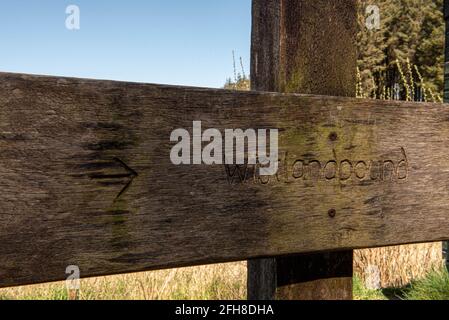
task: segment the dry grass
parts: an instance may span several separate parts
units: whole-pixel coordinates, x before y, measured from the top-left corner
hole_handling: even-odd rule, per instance
[[[95,278],[81,280],[81,285],[79,296],[80,300],[172,300],[176,299],[183,300],[237,300],[246,298],[246,262],[178,269]],[[67,300],[67,292],[64,281],[50,284],[2,289],[0,291],[0,299],[25,300],[29,299],[48,300]]]
[[[240,262],[160,271],[85,279],[81,280],[81,289],[78,296],[82,300],[224,300],[246,300],[246,262]],[[428,299],[434,297],[438,294],[438,299],[448,298],[447,272],[426,274],[425,270],[431,266],[418,266],[404,271],[400,263],[411,265],[413,250],[410,246],[397,247],[358,251],[356,255],[356,262],[362,266],[372,259],[383,266],[389,265],[391,269],[382,270],[381,279],[388,282],[396,279],[398,286],[404,279],[419,278],[412,287],[413,291],[405,291],[404,297],[412,299]],[[12,288],[0,289],[0,299],[21,300],[68,300],[68,293],[64,282],[55,283]],[[361,275],[356,275],[354,283],[354,299],[359,300],[382,300],[388,298],[380,291],[367,288],[365,279],[361,279]],[[419,256],[420,261],[431,260],[434,250],[438,250],[437,245],[427,245],[427,256]],[[401,257],[396,261],[387,261],[383,255]],[[438,276],[443,273],[445,277]]]
[[[443,263],[442,248],[442,242],[426,244],[410,245],[371,249],[356,251],[354,259],[355,272],[358,277],[371,289],[396,287],[397,288],[405,286],[413,280],[421,278],[425,276],[432,271],[441,269]]]

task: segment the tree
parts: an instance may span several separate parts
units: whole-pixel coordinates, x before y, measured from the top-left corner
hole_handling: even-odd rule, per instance
[[[410,83],[419,84],[423,83],[429,93],[442,96],[444,71],[444,34],[445,28],[443,16],[443,0],[430,1],[418,0],[377,0],[376,5],[380,8],[381,25],[379,30],[368,30],[365,25],[366,14],[365,10],[370,1],[361,0],[359,9],[360,15],[359,21],[360,27],[358,38],[359,53],[358,64],[360,71],[360,82],[366,97],[382,97],[382,91],[393,91],[396,84],[401,84],[403,90],[405,80]],[[401,73],[398,69],[397,60],[403,65],[404,73],[408,79],[402,79]],[[410,62],[411,70],[409,70],[406,61]],[[404,90],[401,97],[405,98]],[[418,73],[413,66],[417,66]]]
[[[234,81],[230,78],[227,79],[225,85],[224,84],[224,89],[245,91],[250,90],[250,81],[246,74],[243,63],[243,60],[241,56],[240,58],[240,62],[241,72],[237,72],[236,62],[234,50],[232,53],[233,59]]]

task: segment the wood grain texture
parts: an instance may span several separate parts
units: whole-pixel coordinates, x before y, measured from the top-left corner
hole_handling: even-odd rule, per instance
[[[357,50],[356,44],[357,24],[357,17],[356,1],[340,0],[336,1],[320,0],[315,1],[305,0],[253,0],[252,17],[252,45],[251,84],[253,90],[345,96],[355,95]],[[248,264],[248,298],[252,300],[257,299],[288,299],[292,300],[329,299],[352,299],[353,251],[345,251],[340,253],[303,255],[296,257],[284,257],[250,260]],[[335,216],[336,212],[332,210],[331,216]]]
[[[445,54],[444,77],[444,81],[443,100],[445,103],[449,103],[449,0],[444,0],[444,8],[445,30]],[[446,266],[449,266],[449,254],[446,248],[446,252],[443,252],[443,257],[446,261]],[[445,244],[447,249],[449,247],[449,242]]]
[[[295,256],[288,258],[282,258],[276,259],[277,267],[276,273],[277,277],[276,281],[277,289],[275,295],[275,299],[290,300],[352,300],[353,296],[352,270],[353,268],[353,251],[319,253]]]
[[[317,94],[337,96],[354,96],[355,92],[357,58],[356,35],[358,30],[357,21],[357,4],[355,0],[317,0],[313,1],[301,0],[252,0],[252,16],[251,81],[252,87],[262,91],[273,91],[287,93]]]
[[[79,265],[83,277],[294,254],[442,240],[449,238],[449,162],[449,107],[443,105],[375,101],[330,97],[230,91],[0,73],[0,285],[7,286],[65,279],[67,265]],[[226,170],[224,166],[174,166],[170,160],[170,133],[177,128],[191,128],[193,120],[201,120],[204,128],[279,128],[281,163],[278,175],[267,180],[254,174],[254,168]],[[125,168],[121,161],[134,171],[137,176]],[[117,197],[132,178],[130,186]],[[334,218],[328,214],[334,208]]]

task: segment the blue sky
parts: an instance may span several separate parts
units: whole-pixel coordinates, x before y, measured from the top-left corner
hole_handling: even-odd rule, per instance
[[[227,77],[233,77],[232,49],[235,50],[237,59],[240,55],[244,59],[245,71],[249,74],[250,50],[251,0],[74,0],[70,1],[56,0],[6,0],[0,2],[0,71],[93,78],[210,87],[222,87]],[[66,28],[66,7],[73,4],[80,8],[80,30],[71,31]]]

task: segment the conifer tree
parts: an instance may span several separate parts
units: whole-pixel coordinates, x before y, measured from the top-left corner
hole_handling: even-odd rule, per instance
[[[365,96],[374,96],[379,97],[380,87],[384,86],[391,89],[397,83],[402,82],[397,67],[396,60],[404,65],[408,59],[411,65],[417,67],[423,79],[425,86],[436,94],[442,95],[443,87],[444,53],[444,34],[445,28],[443,14],[443,0],[378,0],[374,3],[366,0],[360,0],[359,17],[360,31],[358,36],[359,54],[358,63],[362,85],[365,91]],[[365,10],[368,4],[375,4],[380,8],[381,21],[380,30],[368,30],[365,25],[366,14]],[[413,79],[408,79],[409,81],[413,80],[415,83],[421,81],[415,71]],[[374,93],[366,94],[370,92],[376,88]]]

